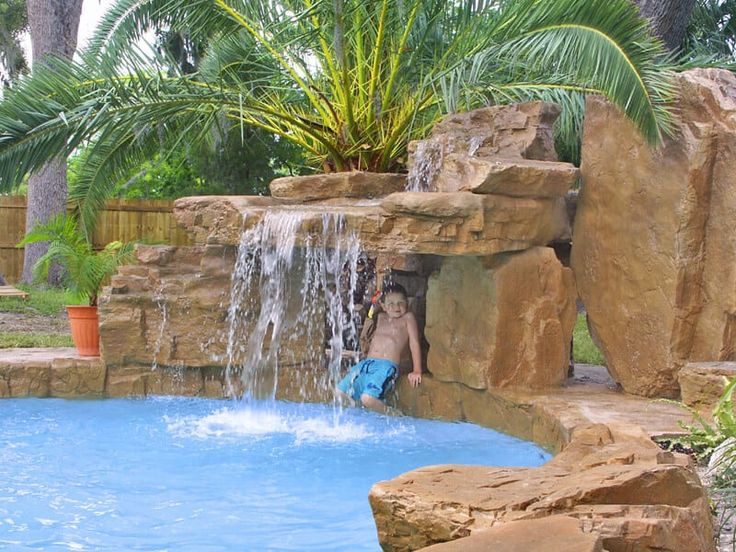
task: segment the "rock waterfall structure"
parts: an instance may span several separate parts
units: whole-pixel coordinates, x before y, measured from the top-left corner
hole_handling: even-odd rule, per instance
[[[576,543],[590,550],[712,551],[712,524],[704,491],[683,457],[660,451],[643,431],[614,419],[605,406],[612,393],[593,396],[566,388],[572,330],[576,316],[576,291],[572,271],[560,262],[549,244],[571,237],[565,195],[580,175],[574,166],[556,161],[551,130],[559,108],[540,102],[447,116],[426,140],[411,145],[410,176],[343,173],[278,179],[271,184],[272,197],[199,197],[177,200],[174,216],[191,232],[196,245],[184,247],[139,246],[137,264],[121,268],[100,304],[105,396],[179,394],[229,397],[265,389],[272,397],[302,400],[331,401],[333,376],[347,350],[331,339],[346,332],[336,331],[324,296],[306,308],[304,274],[315,269],[308,251],[347,252],[334,258],[331,276],[311,286],[333,294],[342,277],[354,281],[360,256],[374,263],[379,278],[388,272],[407,288],[424,337],[427,374],[419,390],[399,381],[396,406],[408,414],[470,421],[503,429],[563,452],[539,470],[446,466],[423,468],[375,485],[369,497],[384,550],[408,551],[434,545],[439,550],[466,549],[512,538],[523,544],[536,535],[565,530],[560,551]],[[596,218],[584,212],[576,228],[576,268],[593,276],[582,284],[594,327],[607,355],[613,354],[603,327],[605,302],[628,313],[630,325],[653,318],[631,316],[629,294],[598,290],[596,242],[585,239],[585,221]],[[677,368],[666,368],[641,385],[612,355],[612,373],[626,389],[646,395],[675,393]],[[256,250],[287,238],[298,253],[288,270],[263,274]],[[676,243],[684,251],[680,282],[695,280],[700,272],[694,229]],[[270,276],[280,280],[278,288],[265,291],[280,298],[279,315],[262,317],[269,299],[261,294]],[[594,112],[586,129],[625,124],[601,103],[602,123]],[[684,296],[677,307],[682,327],[700,307]],[[362,298],[351,291],[348,319],[359,318]],[[649,406],[633,399],[625,404],[634,418]],[[288,230],[262,231],[275,220],[288,221]],[[708,224],[693,212],[689,216],[700,229]],[[695,348],[670,338],[671,349]],[[360,251],[345,245],[344,234],[353,237]],[[602,171],[586,156],[591,176]],[[251,235],[270,244],[252,247]],[[619,205],[609,197],[605,210],[611,211]],[[600,147],[599,164],[612,147]],[[637,203],[634,192],[621,202]],[[653,234],[677,229],[679,222]],[[589,210],[592,194],[581,203]],[[655,219],[654,204],[644,202]]]
[[[575,317],[575,290],[570,269],[563,267],[547,244],[570,234],[564,195],[578,175],[574,166],[556,162],[550,128],[558,112],[552,104],[537,103],[501,108],[488,108],[442,121],[429,139],[441,159],[431,180],[441,182],[442,192],[405,191],[407,178],[401,175],[371,175],[359,172],[282,178],[272,182],[272,197],[200,197],[177,200],[174,216],[192,232],[197,245],[190,247],[139,247],[137,265],[122,268],[101,305],[102,346],[109,371],[108,391],[111,395],[159,392],[169,385],[180,385],[184,393],[222,396],[240,393],[220,375],[224,366],[233,374],[235,343],[244,355],[264,361],[248,337],[255,330],[264,342],[283,324],[304,324],[309,316],[324,318],[325,313],[306,312],[301,301],[303,274],[311,269],[305,265],[278,274],[278,278],[290,282],[279,296],[289,314],[282,320],[248,326],[243,320],[263,308],[270,295],[244,285],[239,293],[232,294],[243,237],[270,219],[290,216],[291,226],[263,240],[276,240],[288,234],[296,249],[307,250],[318,236],[324,250],[345,250],[337,232],[328,230],[325,213],[340,217],[341,228],[355,236],[363,252],[376,259],[380,276],[388,271],[409,287],[413,307],[422,323],[426,320],[427,369],[437,380],[483,390],[508,387],[543,388],[560,385],[567,376],[571,332]],[[325,345],[324,325],[320,320],[307,331],[295,332],[280,354],[279,365],[323,369],[313,347],[335,349]],[[248,305],[235,334],[231,323],[239,305]],[[294,391],[288,372],[281,371],[280,384]],[[313,389],[316,400],[324,400],[332,389]],[[435,412],[450,418],[452,413]]]

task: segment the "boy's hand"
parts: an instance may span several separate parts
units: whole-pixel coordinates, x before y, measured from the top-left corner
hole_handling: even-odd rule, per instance
[[[412,387],[417,387],[421,384],[422,374],[416,372],[412,372],[408,374],[408,379]]]

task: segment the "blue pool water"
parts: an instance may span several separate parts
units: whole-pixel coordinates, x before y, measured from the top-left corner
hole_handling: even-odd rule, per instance
[[[345,410],[338,416],[329,406],[276,402],[245,406],[232,402],[178,398],[153,398],[142,400],[69,401],[53,399],[0,399],[0,550],[144,550],[148,551],[295,550],[380,550],[367,497],[371,485],[421,465],[448,463],[536,467],[550,456],[533,444],[473,425],[404,418],[389,418],[358,409]]]

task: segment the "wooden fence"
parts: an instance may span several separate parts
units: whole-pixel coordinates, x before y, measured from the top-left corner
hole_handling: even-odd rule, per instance
[[[105,209],[100,212],[94,238],[94,246],[101,248],[108,243],[115,240],[125,241],[144,240],[150,243],[163,243],[175,245],[185,245],[193,243],[185,231],[177,226],[172,215],[173,202],[164,200],[118,200],[109,200]],[[23,249],[15,246],[25,235],[26,200],[25,196],[0,196],[0,272],[9,283],[15,283],[21,278],[23,263]]]

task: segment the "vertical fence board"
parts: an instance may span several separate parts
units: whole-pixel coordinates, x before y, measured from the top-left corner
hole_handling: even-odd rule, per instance
[[[127,200],[115,199],[109,200],[105,208],[99,213],[97,227],[93,238],[94,246],[100,249],[113,240],[125,241],[142,240],[148,243],[159,243],[175,245],[188,245],[193,242],[187,232],[176,224],[172,214],[173,202],[165,200]],[[0,275],[3,275],[8,283],[16,283],[21,276],[23,261],[23,249],[15,246],[23,237],[25,232],[26,200],[24,196],[0,196]]]

